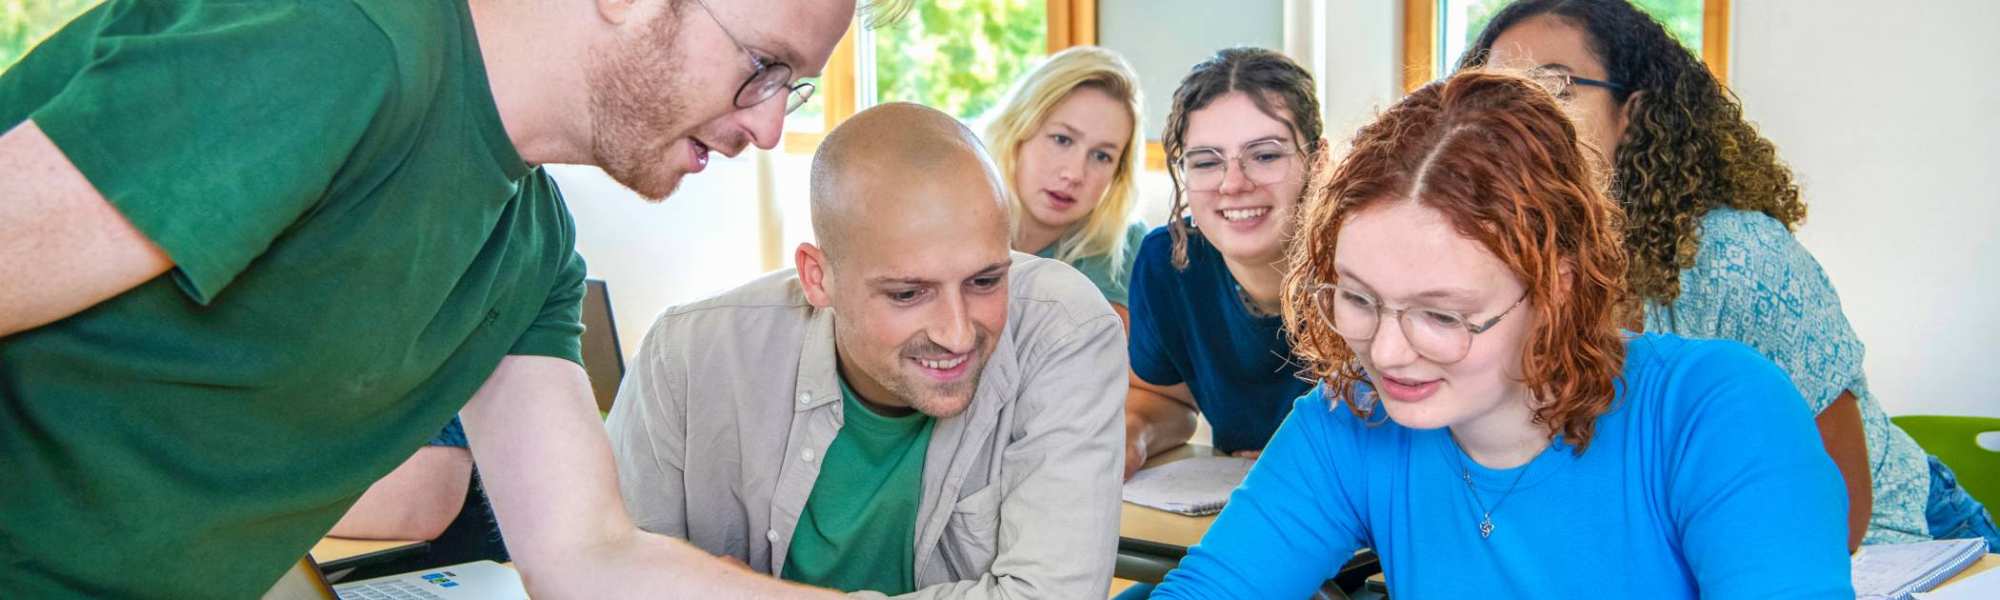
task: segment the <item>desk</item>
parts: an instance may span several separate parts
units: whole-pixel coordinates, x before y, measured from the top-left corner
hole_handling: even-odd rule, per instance
[[[1120,537],[1114,572],[1114,577],[1146,583],[1157,583],[1180,562],[1189,547],[1196,544],[1215,520],[1215,515],[1193,517],[1146,507],[1127,502],[1121,504]],[[1144,467],[1149,468],[1192,457],[1219,455],[1212,447],[1198,444],[1186,444],[1150,458]]]
[[[1121,504],[1119,549],[1114,574],[1116,578],[1148,583],[1158,583],[1186,555],[1188,548],[1198,543],[1216,519],[1216,515],[1193,517],[1128,503]],[[1369,574],[1379,571],[1379,565],[1372,551],[1363,549],[1343,568],[1336,580],[1349,587],[1356,585]],[[1149,458],[1144,467],[1149,468],[1188,458],[1221,455],[1212,446],[1190,443]]]
[[[1989,553],[1957,575],[1949,579],[1937,588],[1943,589],[1979,573],[2000,568],[2000,554]]]
[[[1129,546],[1141,547],[1151,554],[1170,557],[1176,560],[1187,552],[1187,548],[1197,543],[1214,521],[1217,515],[1193,517],[1137,505],[1128,502],[1121,505],[1120,546],[1122,552]],[[1221,454],[1209,446],[1187,444],[1153,457],[1144,466],[1150,468],[1192,457],[1215,456]]]
[[[309,551],[324,572],[339,571],[361,566],[380,563],[423,551],[428,546],[427,542],[419,541],[384,540],[370,540],[324,537]]]

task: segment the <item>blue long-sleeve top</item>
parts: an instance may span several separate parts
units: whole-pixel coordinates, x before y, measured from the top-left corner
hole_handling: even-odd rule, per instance
[[[1153,598],[1305,598],[1361,548],[1372,547],[1380,555],[1390,590],[1399,599],[1486,597],[1589,598],[1852,598],[1846,542],[1846,498],[1841,476],[1824,451],[1804,404],[1784,373],[1754,351],[1735,342],[1690,340],[1655,334],[1628,339],[1624,370],[1610,411],[1598,418],[1592,442],[1581,456],[1560,439],[1521,468],[1484,469],[1455,446],[1445,429],[1411,430],[1377,414],[1369,425],[1326,397],[1323,385],[1302,398],[1206,536],[1156,591]],[[1491,538],[1480,537],[1481,503],[1493,508]],[[1477,488],[1477,501],[1462,476],[1467,470]]]

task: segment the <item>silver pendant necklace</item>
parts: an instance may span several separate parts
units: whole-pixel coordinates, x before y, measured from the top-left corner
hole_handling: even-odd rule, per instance
[[[1481,519],[1478,525],[1478,530],[1482,540],[1489,538],[1495,527],[1491,517],[1493,512],[1509,497],[1525,475],[1531,462],[1522,466],[1514,481],[1490,509],[1485,505],[1478,494],[1468,467],[1464,463],[1465,451],[1453,435],[1447,432],[1447,436],[1451,439],[1457,451],[1455,455],[1460,466],[1462,479],[1481,513]]]

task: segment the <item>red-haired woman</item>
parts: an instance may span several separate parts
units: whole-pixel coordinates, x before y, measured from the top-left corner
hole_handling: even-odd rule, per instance
[[[1154,598],[1295,598],[1308,596],[1359,547],[1374,547],[1397,598],[1458,598],[1503,593],[1560,597],[1850,597],[1842,482],[1793,386],[1778,368],[1741,343],[1619,333],[1633,306],[1626,298],[1621,212],[1599,189],[1573,124],[1546,90],[1529,80],[1493,73],[1463,73],[1414,93],[1358,133],[1351,152],[1311,197],[1291,257],[1283,312],[1298,355],[1323,382],[1296,407],[1206,537],[1156,591]]]

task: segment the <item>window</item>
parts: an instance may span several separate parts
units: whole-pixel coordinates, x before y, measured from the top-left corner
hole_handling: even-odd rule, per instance
[[[0,0],[0,70],[9,67],[41,40],[98,2],[98,0]]]
[[[860,105],[897,101],[915,102],[934,107],[964,120],[975,119],[999,101],[1011,83],[1037,61],[1047,55],[1046,5],[1026,0],[962,0],[958,2],[922,2],[909,22],[879,31],[863,31],[863,60],[870,59],[874,85],[861,85]]]
[[[1465,51],[1476,39],[1492,16],[1512,0],[1405,0],[1405,90],[1411,90],[1451,70]],[[1661,22],[1683,45],[1700,55],[1718,79],[1727,79],[1728,0],[1632,0],[1635,4]]]
[[[900,22],[876,30],[854,25],[835,51],[817,84],[821,87],[814,99],[787,119],[785,149],[790,152],[810,152],[827,131],[854,112],[883,102],[908,101],[935,107],[968,122],[978,118],[1002,101],[1014,81],[1049,53],[1075,45],[1095,43],[1095,0],[937,0],[921,2]]]

